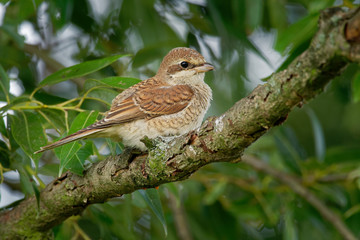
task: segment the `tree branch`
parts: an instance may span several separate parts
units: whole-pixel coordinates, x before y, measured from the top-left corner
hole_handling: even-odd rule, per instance
[[[234,106],[221,116],[207,119],[199,130],[177,138],[148,140],[149,153],[144,155],[135,155],[128,150],[121,155],[109,158],[95,164],[85,172],[83,178],[68,172],[52,182],[41,192],[39,209],[35,197],[30,197],[11,210],[0,214],[0,232],[3,239],[30,238],[46,238],[50,229],[70,216],[81,213],[89,204],[103,202],[110,198],[133,192],[138,189],[155,187],[164,183],[178,181],[185,179],[204,165],[214,162],[237,161],[246,147],[247,147],[270,129],[282,123],[293,108],[304,103],[322,92],[327,83],[342,72],[349,62],[360,62],[360,56],[359,31],[353,31],[359,28],[358,24],[360,17],[359,10],[347,12],[337,8],[332,8],[324,11],[319,19],[319,29],[308,49],[290,64],[286,70],[273,74],[268,83],[257,87],[249,96],[237,102]]]
[[[340,217],[328,208],[326,206],[320,199],[309,190],[301,184],[301,180],[300,180],[295,177],[270,167],[270,166],[258,159],[254,157],[247,155],[242,156],[242,160],[245,164],[249,165],[258,171],[263,172],[271,176],[291,188],[292,192],[293,191],[304,199],[320,213],[323,218],[333,225],[336,230],[340,233],[343,239],[350,240],[355,240],[357,239],[344,223]]]

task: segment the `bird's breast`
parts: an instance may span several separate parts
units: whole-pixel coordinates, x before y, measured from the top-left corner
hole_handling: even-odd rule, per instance
[[[199,127],[200,126],[209,107],[212,96],[211,94],[211,90],[205,83],[200,86],[196,86],[192,88],[194,91],[194,97],[187,107],[176,113],[161,116],[149,119],[142,119],[124,124],[122,124],[111,130],[118,138],[123,140],[124,144],[129,146],[136,147],[142,150],[146,149],[144,144],[140,140],[145,136],[151,138],[155,138],[160,136],[183,135]]]
[[[191,88],[194,90],[194,98],[188,106],[182,110],[176,113],[168,115],[159,116],[159,117],[148,120],[147,124],[149,129],[151,129],[159,133],[157,134],[162,136],[169,135],[179,135],[184,134],[193,130],[200,126],[201,123],[210,105],[211,98],[212,98],[211,90],[205,83]]]

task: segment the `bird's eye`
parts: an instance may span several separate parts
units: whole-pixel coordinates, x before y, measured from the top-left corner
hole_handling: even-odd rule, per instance
[[[183,68],[187,68],[189,65],[189,63],[185,61],[184,61],[180,63],[181,67]]]

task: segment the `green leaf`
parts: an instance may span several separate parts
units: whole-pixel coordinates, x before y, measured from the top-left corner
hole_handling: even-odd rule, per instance
[[[4,142],[0,140],[0,163],[3,167],[8,168],[10,167],[10,152],[7,146]],[[1,172],[0,173],[0,184],[2,179]]]
[[[60,160],[59,172],[58,176],[61,176],[65,168],[66,169],[71,168],[74,164],[74,160],[73,158],[74,156],[81,147],[82,145],[76,141],[68,144],[63,145],[62,147],[58,148],[55,149],[55,153]]]
[[[317,159],[321,162],[323,162],[325,157],[326,147],[325,142],[325,138],[322,127],[320,122],[316,116],[313,110],[308,108],[306,111],[310,119],[312,125],[314,138],[315,144],[315,150]]]
[[[293,144],[291,140],[287,135],[286,128],[282,127],[284,128],[280,128],[283,132],[280,131],[274,134],[274,138],[276,146],[277,146],[278,152],[277,154],[280,154],[284,164],[286,165],[286,167],[297,173],[301,173],[299,163],[301,162],[301,158],[300,153]]]
[[[109,148],[110,152],[110,154],[114,156],[115,154],[116,156],[116,143],[111,140],[110,138],[106,138],[105,140]]]
[[[6,118],[1,118],[0,121],[0,132],[3,136],[8,137],[8,135],[4,120]]]
[[[114,88],[116,89],[123,90],[128,88],[140,82],[141,80],[135,78],[121,77],[108,77],[110,78],[100,79],[102,80],[94,79],[90,79],[86,80],[84,87],[85,92],[90,90],[90,91],[87,96],[95,99],[100,101],[101,102],[105,102],[109,105],[111,105],[112,100],[119,94],[119,91],[115,91]]]
[[[0,112],[4,113],[5,112],[9,110],[13,107],[19,105],[26,105],[26,103],[24,103],[29,101],[29,97],[27,96],[21,95],[21,96],[13,98],[12,98],[10,103],[0,108]]]
[[[353,206],[348,210],[344,213],[345,220],[346,219],[352,217],[354,215],[359,213],[360,211],[360,204],[357,204]]]
[[[101,102],[105,102],[106,104],[110,106],[112,102],[113,99],[119,94],[118,92],[108,88],[98,88],[100,89],[95,89],[90,92],[87,96],[95,99]]]
[[[2,31],[5,32],[15,41],[18,46],[22,49],[24,46],[25,37],[19,34],[18,31],[18,26],[14,24],[10,24],[4,23],[4,24],[0,26],[0,30],[4,30]]]
[[[40,154],[35,154],[33,153],[41,148],[39,147],[46,145],[47,142],[45,134],[41,124],[41,121],[38,115],[30,112],[19,111],[17,116],[10,116],[11,120],[11,128],[12,134],[15,140],[29,157],[35,161],[36,166],[38,165],[38,161],[41,156]]]
[[[284,229],[284,239],[297,239],[297,235],[298,236],[296,227],[293,214],[291,210],[289,209],[285,212],[284,221],[285,224]]]
[[[358,163],[360,160],[360,150],[358,146],[352,146],[354,147],[348,146],[342,146],[338,147],[335,147],[328,149],[326,153],[325,162],[329,164],[338,163]]]
[[[95,223],[92,221],[88,219],[80,219],[79,221],[78,219],[78,224],[81,229],[85,232],[88,237],[88,239],[102,239],[101,236],[101,230],[99,224]]]
[[[58,83],[69,79],[81,77],[99,70],[109,65],[121,57],[130,56],[128,55],[120,54],[122,55],[116,55],[100,59],[85,62],[69,67],[65,68],[54,73],[45,78],[44,80],[40,82],[40,86],[43,86]]]
[[[359,102],[360,100],[360,72],[358,72],[355,76],[352,81],[352,97],[354,102]]]
[[[0,64],[0,86],[2,91],[6,97],[6,101],[9,102],[9,97],[10,81],[3,67]]]
[[[215,184],[205,197],[204,200],[204,202],[208,205],[214,204],[215,201],[223,194],[226,189],[227,183],[227,181],[221,180]]]
[[[35,181],[30,181],[31,185],[33,189],[34,194],[36,199],[37,205],[37,209],[40,210],[40,191]],[[30,180],[30,177],[29,178]]]
[[[85,85],[85,90],[87,90],[95,86],[107,86],[113,88],[122,89],[120,90],[126,89],[142,81],[139,79],[127,77],[123,77],[113,76],[114,77],[110,77],[99,80],[100,79],[90,79],[86,80]]]
[[[34,194],[36,190],[34,189],[37,187],[33,185],[34,180],[32,174],[33,170],[31,168],[31,161],[30,159],[24,151],[20,148],[19,148],[15,150],[15,155],[13,155],[14,158],[12,164],[17,170],[20,176],[20,183],[23,193],[28,196]]]
[[[32,183],[30,183],[34,180],[31,178],[30,178],[24,169],[19,169],[18,167],[17,171],[19,172],[20,179],[20,183],[23,193],[25,193],[27,195],[32,195],[34,193],[34,189]]]
[[[318,186],[314,186],[314,188],[316,191],[320,196],[323,195],[323,198],[326,199],[327,202],[330,203],[332,202],[337,204],[338,205],[343,207],[347,205],[349,200],[348,199],[344,190],[344,189],[341,188],[335,185],[328,185],[330,186],[324,185],[320,185]]]
[[[118,155],[122,153],[124,149],[124,145],[120,142],[115,142],[110,139],[111,138],[107,138],[105,139],[111,155]]]
[[[74,158],[75,154],[78,152],[82,145],[77,141],[70,143],[66,144],[55,150],[56,155],[60,159],[59,176],[61,175],[64,169],[77,169],[74,171],[79,172],[79,164],[82,160],[78,157]],[[86,111],[81,113],[76,117],[71,126],[68,134],[71,134],[90,125],[96,121],[99,113],[96,111]]]
[[[141,190],[139,190],[140,193],[143,197],[147,204],[152,210],[156,216],[160,221],[162,223],[165,234],[165,238],[167,235],[167,226],[164,215],[163,209],[162,207],[160,198],[159,193],[156,189],[152,188],[151,189]]]
[[[55,128],[61,132],[67,131],[66,130],[66,121],[64,112],[60,111],[61,110],[47,109],[42,109],[41,112],[43,114],[39,115],[49,124],[44,127],[49,128]]]
[[[260,24],[262,20],[263,16],[264,5],[264,1],[260,0],[246,0],[246,8],[250,10],[248,11],[246,11],[246,20],[247,24],[245,24],[251,28],[251,30],[252,30],[257,28]]]
[[[278,35],[275,47],[275,49],[281,53],[285,53],[285,51],[289,46],[293,49],[295,49],[303,43],[312,38],[317,28],[317,25],[318,13],[314,14],[311,14],[295,23],[285,30],[280,32]]]
[[[172,183],[168,183],[164,185],[167,189],[169,192],[169,193],[173,195],[175,200],[176,200],[176,205],[179,206],[180,206],[181,202],[181,199],[179,189],[179,185],[176,183],[170,182]]]
[[[71,159],[69,163],[66,167],[66,169],[71,171],[72,172],[77,174],[78,175],[83,176],[83,172],[85,168],[84,165],[86,160],[89,156],[93,154],[93,143],[88,141],[85,145],[76,152],[75,156]]]
[[[38,173],[41,174],[48,176],[51,176],[55,178],[57,177],[59,170],[59,164],[52,164],[46,163],[48,164],[44,164],[43,166],[39,168]]]
[[[282,29],[286,27],[287,21],[286,7],[284,3],[282,1],[274,0],[268,0],[264,2],[267,4],[267,5],[269,17],[269,20],[272,28]]]
[[[70,100],[59,96],[57,96],[53,95],[44,91],[40,90],[41,91],[37,91],[34,95],[35,99],[43,103],[44,104],[49,105],[53,105],[61,103]]]
[[[96,121],[99,114],[99,112],[97,111],[84,111],[77,115],[77,116],[74,120],[69,130],[69,133],[67,134],[71,134],[77,132],[77,131],[86,127],[92,124]]]

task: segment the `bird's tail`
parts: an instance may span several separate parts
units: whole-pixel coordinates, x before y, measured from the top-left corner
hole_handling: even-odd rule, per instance
[[[104,129],[98,128],[96,129],[88,127],[80,130],[74,133],[59,140],[54,143],[41,147],[39,148],[41,149],[35,152],[33,153],[35,154],[40,153],[54,148],[74,141],[88,137],[103,130]]]

